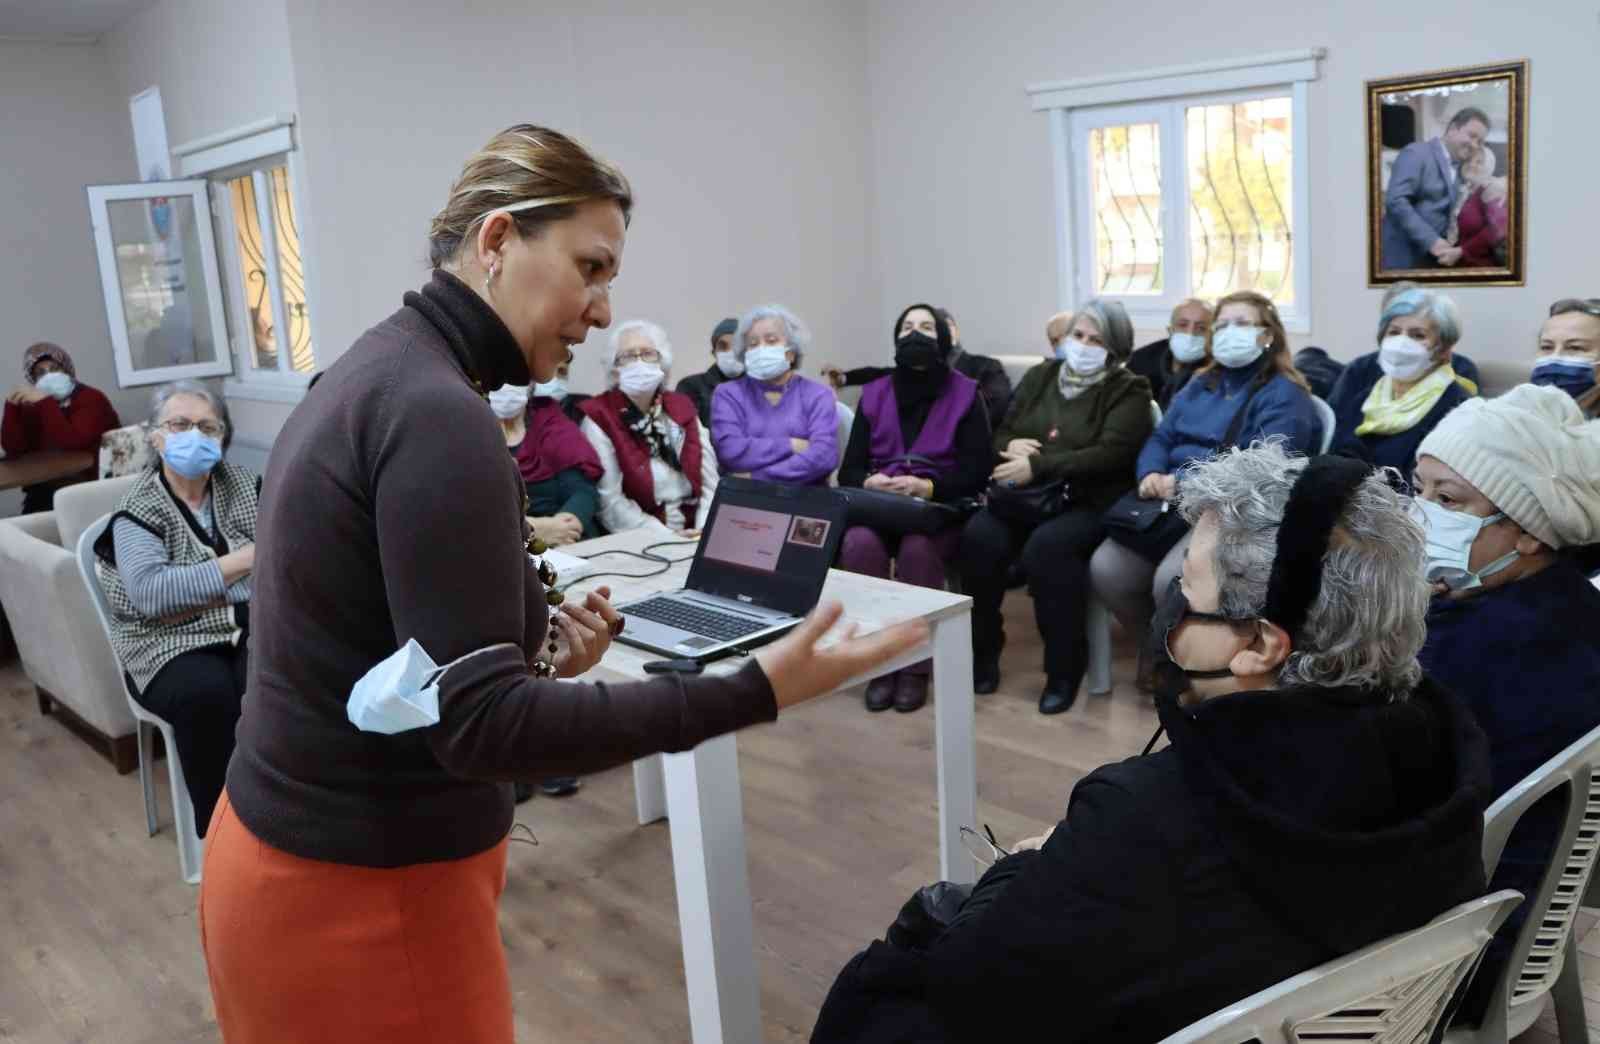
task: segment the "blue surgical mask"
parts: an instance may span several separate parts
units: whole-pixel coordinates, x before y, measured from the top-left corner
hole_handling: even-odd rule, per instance
[[[744,359],[746,370],[749,375],[759,381],[771,381],[780,377],[791,368],[787,357],[788,345],[761,345],[747,349]]]
[[[745,365],[732,350],[715,352],[715,361],[718,368],[724,377],[731,379],[741,377],[745,372]]]
[[[1551,386],[1564,391],[1574,398],[1581,397],[1596,385],[1596,364],[1589,359],[1555,356],[1539,359],[1532,368],[1531,383],[1536,385]]]
[[[1249,366],[1257,361],[1263,354],[1264,348],[1257,343],[1262,331],[1262,327],[1229,325],[1217,329],[1213,334],[1212,354],[1216,361],[1226,368],[1237,369]]]
[[[1205,336],[1196,334],[1179,332],[1169,335],[1169,350],[1177,361],[1186,365],[1195,363],[1205,357]]]
[[[1507,515],[1500,513],[1484,518],[1448,509],[1432,501],[1417,497],[1414,501],[1425,531],[1426,559],[1426,578],[1431,583],[1442,583],[1453,591],[1480,588],[1484,579],[1510,566],[1521,555],[1516,549],[1474,572],[1470,566],[1472,548],[1483,529],[1505,519]]]
[[[185,432],[166,434],[162,450],[163,461],[177,474],[187,479],[198,480],[209,474],[222,459],[222,449],[220,441],[203,435],[197,428]]]
[[[567,397],[569,393],[567,382],[558,376],[547,382],[539,382],[532,385],[531,396],[536,397],[544,397],[561,400]]]
[[[65,372],[53,371],[38,378],[36,385],[38,390],[62,402],[71,396],[77,384],[72,377]]]

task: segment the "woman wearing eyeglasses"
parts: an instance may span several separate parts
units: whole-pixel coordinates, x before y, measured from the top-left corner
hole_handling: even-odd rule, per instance
[[[692,537],[704,524],[719,480],[716,455],[700,423],[696,403],[688,395],[663,389],[672,365],[671,345],[663,329],[650,321],[635,319],[620,324],[609,338],[602,360],[610,390],[586,400],[579,408],[583,418],[581,429],[601,461],[602,473],[598,483],[600,523],[612,532],[648,527]]]
[[[122,499],[95,549],[101,561],[100,578],[110,606],[113,645],[142,705],[172,725],[199,832],[203,837],[222,789],[244,693],[259,478],[222,458],[231,438],[225,401],[197,381],[181,381],[158,388],[153,398],[150,440],[157,458]]]

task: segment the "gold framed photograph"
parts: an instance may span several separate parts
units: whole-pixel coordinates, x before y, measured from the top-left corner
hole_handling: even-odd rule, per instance
[[[1369,176],[1369,285],[1378,286],[1402,280],[1448,285],[1524,285],[1525,277],[1526,143],[1528,60],[1366,81]]]

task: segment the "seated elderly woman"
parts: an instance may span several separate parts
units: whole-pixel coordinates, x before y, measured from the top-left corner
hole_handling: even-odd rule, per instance
[[[987,695],[998,688],[1004,636],[1001,611],[1011,566],[1020,561],[1032,598],[1038,629],[1043,640],[1045,681],[1039,701],[1040,713],[1055,714],[1071,707],[1087,665],[1086,608],[1089,557],[1104,535],[1103,512],[1133,486],[1133,464],[1152,427],[1149,383],[1124,366],[1132,348],[1133,326],[1121,304],[1093,298],[1068,323],[1059,359],[1032,367],[1021,381],[1009,413],[996,429],[994,445],[1001,458],[991,477],[1001,488],[967,524],[961,541],[962,588],[973,597],[972,621],[975,692]],[[1070,492],[1065,510],[1038,519],[1006,508],[1005,491],[1045,488],[1059,482]]]
[[[1415,288],[1398,295],[1382,310],[1376,332],[1377,351],[1359,357],[1349,363],[1328,398],[1337,420],[1332,450],[1398,470],[1409,480],[1419,444],[1447,414],[1473,395],[1458,379],[1452,365],[1452,352],[1462,333],[1456,306],[1451,298],[1439,292]]]
[[[838,484],[945,504],[981,493],[989,475],[992,454],[989,422],[977,382],[953,370],[951,334],[942,317],[928,304],[908,307],[894,324],[895,369],[865,386],[839,469]],[[855,523],[844,533],[839,562],[841,568],[886,579],[893,573],[901,582],[943,590],[946,568],[961,542],[959,515],[937,533],[889,532]],[[931,660],[870,681],[864,697],[868,711],[915,711],[926,702]]]
[[[1486,742],[1465,709],[1419,667],[1428,592],[1422,569],[1423,537],[1407,500],[1362,462],[1331,455],[1307,461],[1265,443],[1194,466],[1181,490],[1181,512],[1195,526],[1181,577],[1169,591],[1149,639],[1164,660],[1157,712],[1171,744],[1157,752],[1103,766],[1075,784],[1062,821],[993,865],[942,930],[894,930],[847,965],[823,1006],[812,1040],[818,1044],[862,1041],[977,1042],[1035,1039],[1046,1025],[1051,1041],[1153,1041],[1269,985],[1389,935],[1418,927],[1447,908],[1483,894],[1482,816],[1489,799]]]
[[[1181,468],[1229,447],[1280,436],[1289,452],[1311,454],[1321,446],[1322,426],[1305,380],[1292,364],[1287,335],[1275,306],[1263,295],[1243,290],[1220,299],[1206,345],[1209,359],[1173,398],[1165,415],[1137,457],[1137,496],[1144,501],[1174,501],[1179,493]],[[1181,566],[1186,527],[1170,510],[1138,533],[1114,528],[1094,553],[1090,566],[1094,591],[1131,633],[1143,633],[1159,597]],[[1147,682],[1147,663],[1141,663],[1140,684]]]
[[[1600,415],[1600,333],[1600,298],[1567,298],[1554,302],[1541,328],[1530,383],[1556,387],[1572,397],[1589,420]]]
[[[29,347],[23,355],[24,382],[13,388],[6,398],[0,430],[0,445],[9,459],[40,451],[97,451],[103,434],[121,425],[114,408],[102,391],[77,382],[72,357],[58,345],[43,341]],[[92,465],[86,475],[24,487],[23,514],[51,511],[55,491],[64,484],[93,476]]]
[[[665,534],[693,535],[705,524],[718,482],[718,457],[703,433],[694,402],[686,395],[662,389],[672,364],[672,349],[664,331],[654,323],[635,319],[620,324],[611,334],[601,360],[611,389],[582,403],[582,431],[603,466],[598,486],[600,523],[612,533],[648,526]]]
[[[960,327],[956,318],[947,308],[933,307],[932,311],[948,327],[951,343],[950,366],[954,371],[975,381],[986,407],[991,424],[998,422],[1008,408],[1012,391],[1011,382],[1003,364],[995,358],[966,351],[963,345]],[[893,373],[894,367],[868,366],[845,371],[833,366],[822,368],[822,376],[834,389],[867,384]]]
[[[247,649],[259,478],[223,459],[232,436],[227,404],[203,384],[186,380],[160,387],[153,397],[151,445],[158,456],[114,509],[108,529],[96,545],[99,575],[110,607],[112,644],[141,704],[172,726],[199,832],[203,837],[224,783],[246,683]]]
[[[536,535],[548,545],[561,546],[600,535],[595,518],[599,503],[596,485],[602,473],[601,460],[575,423],[566,416],[561,403],[552,397],[531,397],[529,386],[506,385],[489,393],[489,404],[499,420],[507,447],[517,462],[525,487],[529,523]]]
[[[733,342],[745,367],[744,377],[721,384],[713,393],[711,430],[716,452],[724,472],[788,485],[823,485],[840,462],[838,409],[832,390],[799,374],[799,369],[811,338],[808,328],[791,312],[782,306],[770,305],[756,308],[741,317]]]
[[[1429,674],[1464,700],[1489,737],[1494,797],[1503,793],[1600,723],[1600,594],[1562,550],[1600,541],[1600,423],[1586,422],[1572,398],[1557,389],[1523,385],[1494,400],[1471,400],[1446,417],[1421,445],[1415,471],[1419,508],[1425,521],[1428,571],[1438,587],[1428,615],[1428,640],[1421,659]],[[1491,884],[1534,894],[1559,830],[1563,810],[1542,802],[1527,813],[1512,835]],[[1471,1022],[1481,1017],[1497,972],[1507,957],[1524,914],[1515,911],[1489,950],[1463,1013]]]

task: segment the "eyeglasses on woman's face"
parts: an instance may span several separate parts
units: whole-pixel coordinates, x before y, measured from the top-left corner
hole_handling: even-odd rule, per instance
[[[659,364],[662,358],[660,352],[653,348],[620,349],[615,358],[615,365],[619,368],[637,362],[641,362],[649,364]]]
[[[166,420],[161,422],[159,427],[170,434],[182,434],[192,430],[197,430],[204,436],[209,438],[218,439],[222,437],[226,430],[225,426],[215,420],[205,420],[195,421],[188,418],[179,417]]]

